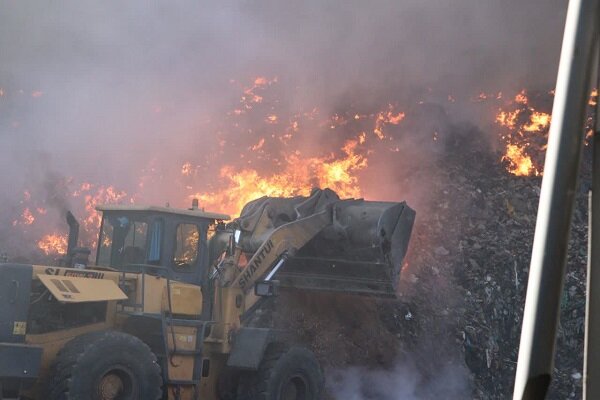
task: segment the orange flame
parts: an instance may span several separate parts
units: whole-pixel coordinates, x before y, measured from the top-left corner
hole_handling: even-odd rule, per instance
[[[29,208],[25,208],[25,209],[22,214],[22,223],[25,225],[32,225],[35,220],[35,218],[31,212]]]
[[[382,141],[385,137],[383,129],[386,124],[398,125],[405,117],[405,113],[402,112],[394,113],[392,104],[389,104],[387,112],[380,112],[376,115],[375,126],[373,131],[377,137]]]
[[[500,109],[495,118],[496,123],[509,131],[504,133],[501,136],[505,143],[505,152],[501,158],[502,161],[507,163],[507,171],[518,176],[535,176],[543,174],[536,166],[531,156],[536,156],[545,152],[545,146],[544,141],[551,122],[551,116],[549,113],[538,111],[531,106],[525,90],[521,90],[514,98],[514,102],[508,104],[514,109],[510,110],[504,110]]]
[[[523,130],[530,132],[540,131],[548,129],[551,121],[551,115],[546,113],[542,112],[533,111],[532,115],[530,117],[530,121],[528,125],[523,126]]]
[[[98,204],[115,204],[120,203],[128,197],[126,192],[117,190],[112,186],[107,187],[99,187],[96,193],[92,194],[87,194],[84,198],[87,215],[83,220],[84,229],[87,231],[93,232],[100,226],[101,218],[100,214],[95,209]]]
[[[281,172],[268,176],[261,175],[257,170],[251,169],[236,170],[235,166],[227,165],[221,169],[220,176],[227,182],[227,187],[220,191],[209,193],[197,193],[188,197],[193,198],[198,198],[206,208],[218,210],[236,215],[247,202],[263,196],[285,196],[308,195],[313,187],[330,188],[334,190],[342,197],[359,197],[361,194],[356,173],[367,167],[368,163],[366,156],[357,154],[356,150],[360,139],[347,141],[342,149],[344,156],[338,159],[334,156],[302,158],[297,152],[285,158],[286,163]]]
[[[506,148],[506,152],[502,159],[504,161],[508,163],[508,171],[515,175],[520,176],[539,175],[539,173],[533,164],[532,160],[529,156],[525,154],[524,148],[518,146],[514,144],[508,144]]]
[[[248,88],[244,89],[244,94],[241,100],[247,110],[252,108],[251,103],[262,103],[263,99],[263,96],[256,94],[255,91],[277,82],[277,77],[271,80],[270,80],[265,77],[257,77],[254,81],[252,86]]]
[[[519,104],[524,104],[524,105],[528,104],[528,99],[526,93],[526,92],[524,89],[516,95],[514,99],[515,102]]]
[[[44,236],[39,240],[37,244],[39,249],[43,251],[47,255],[56,254],[65,254],[67,250],[67,238],[65,235],[55,234],[48,234]]]
[[[512,129],[516,128],[516,124],[520,111],[521,110],[517,110],[513,112],[500,111],[497,115],[496,118],[496,122],[503,126]]]
[[[256,151],[262,148],[265,142],[265,140],[264,138],[260,138],[260,140],[254,145],[250,148],[252,151]]]

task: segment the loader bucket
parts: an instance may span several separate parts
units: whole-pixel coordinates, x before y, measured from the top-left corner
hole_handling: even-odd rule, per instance
[[[332,222],[294,255],[288,259],[275,277],[283,287],[365,294],[380,296],[394,296],[395,294],[403,261],[406,254],[416,213],[404,202],[399,203],[358,200],[338,200],[333,203]]]

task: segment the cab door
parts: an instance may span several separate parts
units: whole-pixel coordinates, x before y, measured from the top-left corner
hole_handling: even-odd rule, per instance
[[[176,280],[201,285],[205,272],[205,260],[207,255],[206,234],[207,224],[197,221],[182,220],[175,222],[173,231],[172,256],[170,262],[170,266],[172,270],[174,279]]]

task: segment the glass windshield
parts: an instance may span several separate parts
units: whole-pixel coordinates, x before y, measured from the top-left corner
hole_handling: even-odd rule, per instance
[[[129,264],[142,264],[146,262],[146,257],[147,251],[146,247],[148,230],[148,225],[145,221],[128,216],[105,216],[103,219],[102,228],[99,242],[98,261],[98,265],[117,266],[121,266]]]
[[[178,269],[189,270],[195,264],[198,257],[199,233],[198,227],[193,224],[184,224],[186,223],[177,225],[176,238],[176,246],[174,258],[174,264]]]

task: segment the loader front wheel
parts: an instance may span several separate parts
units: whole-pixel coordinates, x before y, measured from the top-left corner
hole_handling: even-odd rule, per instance
[[[157,400],[161,398],[162,393],[161,389],[162,381],[160,369],[155,356],[147,345],[134,336],[119,332],[107,331],[83,335],[72,340],[60,351],[51,368],[51,376],[45,400]]]
[[[258,400],[320,400],[323,392],[324,380],[323,374],[319,364],[312,352],[304,347],[295,346],[288,349],[276,346],[272,346],[266,353],[258,372],[254,398]]]

